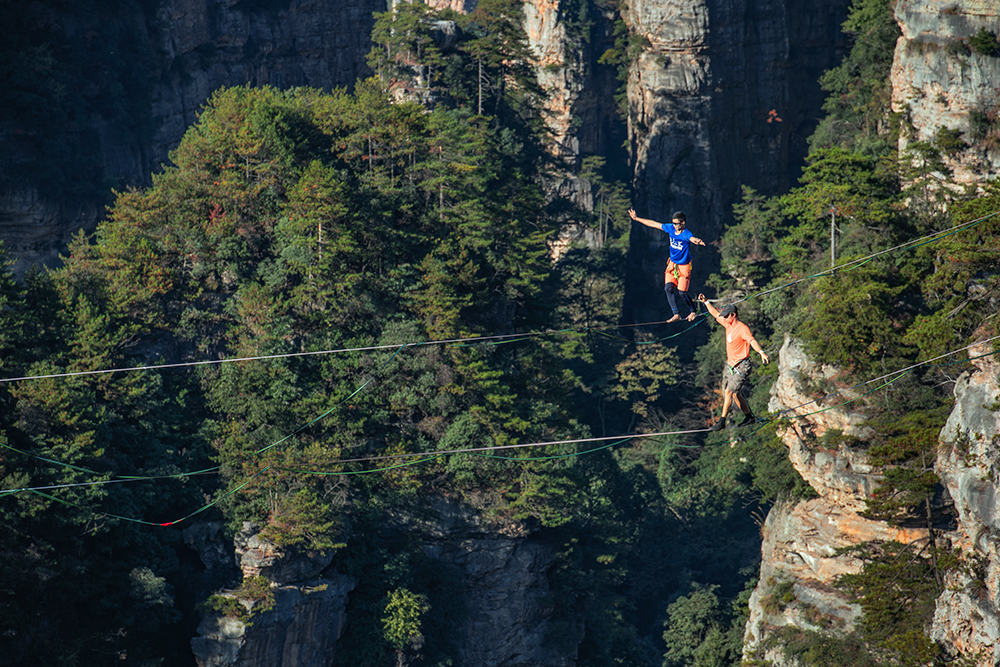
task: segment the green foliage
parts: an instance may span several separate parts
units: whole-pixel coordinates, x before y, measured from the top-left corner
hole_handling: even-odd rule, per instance
[[[400,3],[377,15],[372,35],[374,46],[368,57],[369,64],[385,85],[416,99],[445,101],[449,106],[466,107],[478,116],[491,115],[498,123],[497,127],[520,128],[526,136],[543,133],[539,110],[543,92],[537,81],[533,58],[523,27],[523,6],[510,0],[482,0],[468,14],[459,14],[448,9],[434,10],[421,3]],[[437,27],[442,20],[455,21],[459,29],[455,43],[445,48]]]
[[[668,619],[664,625],[663,639],[667,647],[662,666],[722,667],[736,664],[741,657],[743,627],[739,624],[730,624],[730,616],[715,593],[719,587],[694,584],[690,593],[680,597],[666,608]],[[736,615],[737,620],[745,620],[742,616]]]
[[[608,65],[616,68],[616,77],[619,84],[614,96],[619,114],[624,118],[628,118],[628,81],[631,69],[644,49],[650,46],[649,40],[645,36],[632,33],[621,13],[624,8],[620,5],[614,8],[618,10],[612,27],[614,40],[613,46],[603,53],[597,61],[601,64]]]
[[[968,39],[969,46],[973,53],[994,57],[1000,56],[1000,42],[996,33],[984,27],[980,27],[979,30]]]
[[[908,323],[909,315],[898,307],[900,296],[907,286],[891,283],[893,277],[876,265],[870,268],[866,266],[813,281],[804,301],[810,306],[811,316],[806,322],[800,332],[814,358],[864,374],[884,359],[905,356],[908,351],[901,343],[899,333]]]
[[[969,110],[969,131],[968,136],[973,145],[989,151],[995,151],[1000,145],[1000,119],[998,119],[998,108],[994,106],[983,108],[974,108]]]
[[[766,503],[774,503],[785,500],[809,499],[817,495],[810,485],[805,482],[789,460],[787,445],[776,434],[777,424],[769,424],[749,437],[747,444],[741,451],[751,453],[747,458],[747,465],[752,487],[760,496],[760,501]]]
[[[830,93],[824,104],[826,115],[810,139],[811,150],[837,146],[858,151],[867,155],[887,155],[894,150],[896,125],[890,106],[891,89],[889,77],[895,46],[900,30],[894,18],[892,3],[885,0],[854,0],[842,29],[853,41],[851,51],[839,66],[826,72],[820,79],[821,87]]]
[[[855,665],[859,667],[879,667],[883,664],[856,633],[851,633],[845,636],[833,636],[811,630],[804,630],[791,626],[786,626],[774,634],[773,641],[781,646],[783,653],[806,667],[839,667],[843,665]]]
[[[924,254],[933,268],[921,285],[927,306],[906,333],[906,343],[919,347],[921,359],[936,357],[954,348],[955,344],[966,340],[981,327],[989,328],[992,308],[989,295],[995,288],[998,278],[991,268],[1000,254],[996,236],[1000,223],[995,213],[1000,206],[1000,190],[994,185],[988,185],[985,194],[958,202],[952,209],[952,219],[957,225],[982,219],[970,229],[947,237],[925,250]]]
[[[255,576],[244,580],[237,589],[221,594],[212,594],[201,604],[202,610],[214,612],[220,615],[237,619],[246,625],[252,625],[254,616],[269,611],[274,607],[275,601],[274,592],[268,579],[261,576]]]
[[[761,599],[761,609],[768,615],[778,615],[789,605],[796,600],[794,589],[794,582],[787,580],[776,580],[772,578],[767,581],[768,591]]]
[[[935,146],[944,153],[950,156],[969,146],[961,139],[962,131],[957,129],[951,129],[943,127],[939,129],[934,141]]]
[[[860,573],[841,576],[837,585],[861,605],[864,613],[860,628],[864,639],[890,652],[899,664],[910,666],[927,664],[939,656],[940,650],[926,635],[940,587],[936,582],[938,561],[933,547],[928,548],[927,542],[904,545],[897,542],[869,542],[845,550],[863,563]]]
[[[421,617],[430,610],[425,597],[414,593],[404,588],[400,588],[389,592],[382,621],[386,640],[392,648],[400,654],[410,651],[419,651],[423,644],[423,636],[421,632]]]
[[[665,389],[678,383],[679,365],[674,348],[653,346],[646,340],[644,345],[637,346],[635,351],[617,365],[618,382],[614,386],[613,395],[631,404],[632,411],[643,418],[648,415],[649,405],[658,401]]]
[[[587,156],[582,159],[579,177],[589,181],[593,200],[593,228],[596,246],[601,249],[606,245],[613,244],[619,247],[627,247],[629,231],[631,227],[627,211],[631,206],[624,183],[606,178],[603,173],[606,169],[606,159],[600,156]]]
[[[947,408],[943,406],[931,412],[925,411],[888,415],[872,422],[875,432],[870,441],[869,455],[873,465],[884,468],[884,474],[877,488],[868,500],[866,514],[875,519],[896,523],[924,514],[925,504],[935,495],[940,479],[934,471],[939,437],[947,416]]]
[[[767,276],[770,263],[773,259],[772,252],[779,230],[783,228],[783,219],[775,200],[766,198],[747,186],[742,186],[742,200],[733,207],[735,223],[727,228],[722,240],[720,250],[722,271],[733,277],[737,283],[752,286]]]

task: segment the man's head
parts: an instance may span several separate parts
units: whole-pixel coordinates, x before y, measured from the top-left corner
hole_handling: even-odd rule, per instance
[[[732,304],[729,304],[722,308],[720,312],[720,317],[727,320],[732,316],[736,316],[732,319],[738,319],[738,310],[736,306]]]
[[[672,216],[672,224],[678,227],[683,228],[686,223],[686,217],[685,213],[681,211],[676,211]]]

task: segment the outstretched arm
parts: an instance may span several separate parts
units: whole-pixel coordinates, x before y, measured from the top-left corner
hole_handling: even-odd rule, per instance
[[[719,318],[719,312],[707,299],[703,293],[699,293],[697,297],[697,301],[704,303],[710,315],[711,315],[715,318]]]
[[[699,238],[695,237],[691,237],[690,242],[691,243],[696,245],[705,246],[707,246],[705,242]]]
[[[642,218],[636,215],[635,210],[630,208],[628,211],[629,214],[632,219],[646,226],[662,230],[662,224],[650,219]]]

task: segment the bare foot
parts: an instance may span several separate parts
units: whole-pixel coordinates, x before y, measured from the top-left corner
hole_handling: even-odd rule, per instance
[[[672,317],[667,320],[666,319],[666,323],[671,323],[680,320],[680,316],[678,314],[674,314]]]
[[[692,312],[686,317],[686,321],[690,322],[695,320],[696,316],[696,312]]]

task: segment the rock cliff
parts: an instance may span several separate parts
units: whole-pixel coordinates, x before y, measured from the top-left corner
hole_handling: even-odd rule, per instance
[[[220,596],[235,601],[247,610],[243,618],[223,613],[206,613],[198,627],[199,636],[192,640],[192,650],[199,667],[216,667],[280,665],[296,665],[300,667],[327,667],[336,661],[336,644],[345,626],[347,596],[356,584],[353,580],[335,572],[323,572],[332,560],[332,553],[300,552],[282,550],[256,535],[253,525],[247,524],[235,540],[236,554],[245,581],[261,576],[269,582],[271,600],[248,599],[238,591],[224,591]]]
[[[429,499],[420,516],[397,515],[392,518],[392,529],[406,535],[438,568],[459,574],[453,604],[465,610],[460,627],[454,629],[454,664],[493,667],[568,667],[575,663],[575,650],[551,644],[549,623],[553,610],[547,574],[555,555],[521,524],[499,525],[488,521],[471,507],[442,499]],[[222,592],[223,596],[240,602],[250,614],[249,623],[230,614],[206,613],[191,644],[199,667],[268,667],[279,665],[326,667],[335,663],[338,650],[337,641],[350,620],[346,601],[358,582],[337,572],[337,561],[331,554],[301,553],[281,549],[256,535],[250,524],[235,539],[235,551],[245,582],[260,576],[268,581],[273,595],[273,608],[263,610],[261,601],[250,601],[236,589]]]
[[[899,0],[895,7],[895,14],[902,31],[895,50],[892,72],[892,98],[894,110],[905,114],[912,130],[899,137],[901,152],[914,142],[935,142],[944,149],[945,164],[954,171],[947,179],[954,183],[975,186],[996,175],[1000,167],[1000,48],[987,55],[974,39],[981,30],[995,37],[999,28],[997,4],[989,0],[956,0],[947,2],[926,0]]]
[[[778,356],[779,376],[773,385],[768,410],[790,419],[789,425],[778,431],[788,448],[793,466],[819,496],[803,502],[778,505],[770,511],[762,530],[762,562],[758,585],[750,598],[750,615],[744,639],[746,659],[768,659],[776,665],[795,664],[784,657],[780,642],[767,642],[783,626],[838,633],[850,631],[861,609],[833,586],[838,576],[859,571],[860,563],[852,556],[838,555],[838,550],[873,540],[911,542],[926,535],[926,530],[898,528],[860,516],[879,479],[862,453],[840,444],[835,451],[823,448],[820,438],[831,429],[864,438],[860,415],[837,406],[854,397],[847,392],[817,402],[816,380],[831,378],[835,370],[812,362],[795,339],[786,338]]]
[[[760,583],[750,599],[751,616],[745,634],[745,658],[770,660],[776,665],[796,664],[782,653],[781,641],[769,642],[784,626],[835,634],[849,633],[861,610],[832,585],[839,576],[858,571],[859,564],[850,556],[838,555],[837,549],[875,540],[908,543],[926,536],[924,529],[898,528],[860,515],[879,479],[861,453],[841,445],[834,452],[821,449],[819,438],[831,428],[865,439],[857,415],[816,401],[809,388],[833,371],[812,363],[793,339],[787,339],[779,355],[779,377],[773,386],[769,410],[795,417],[779,434],[789,448],[792,464],[820,497],[773,508],[764,523]],[[935,468],[958,514],[958,528],[938,537],[964,555],[966,567],[950,570],[937,603],[930,635],[952,651],[975,657],[978,665],[995,665],[1000,657],[1000,554],[997,538],[1000,490],[996,482],[1000,457],[1000,365],[989,342],[969,349],[976,370],[963,373],[955,383],[955,406],[940,435],[941,447]],[[832,403],[841,403],[850,396],[841,393]]]
[[[931,637],[968,655],[977,655],[982,666],[1000,664],[1000,519],[1000,488],[997,481],[1000,468],[1000,362],[988,343],[970,348],[969,355],[975,369],[962,374],[955,383],[955,406],[941,434],[942,449],[936,463],[935,470],[948,490],[958,514],[958,528],[947,536],[955,546],[972,556],[970,569],[949,573],[945,591],[938,599]]]
[[[780,375],[773,388],[770,409],[798,415],[782,434],[794,466],[818,494],[818,499],[773,508],[764,525],[760,582],[751,599],[751,618],[746,631],[745,657],[770,659],[777,665],[792,664],[775,643],[767,643],[782,626],[836,633],[849,631],[860,610],[830,586],[838,575],[855,571],[858,564],[834,554],[837,548],[869,540],[898,539],[905,542],[920,537],[920,531],[899,531],[857,515],[879,480],[861,455],[842,446],[833,452],[816,448],[817,439],[831,427],[864,439],[859,416],[836,409],[818,413],[827,405],[812,403],[811,387],[834,376],[834,369],[818,367],[803,356],[794,341],[787,340],[780,354]],[[1000,49],[986,54],[976,36],[997,35],[997,4],[980,0],[898,0],[894,12],[902,33],[896,45],[891,77],[893,109],[904,114],[908,126],[900,138],[901,153],[917,141],[940,148],[946,168],[931,175],[944,185],[979,187],[995,175],[1000,164],[997,82],[1000,78]],[[965,557],[965,567],[949,571],[936,604],[930,636],[954,653],[962,653],[984,667],[1000,662],[1000,553],[997,542],[998,490],[996,482],[1000,455],[1000,367],[989,343],[969,349],[976,369],[962,374],[955,384],[955,406],[940,436],[941,448],[934,468],[959,517],[956,529],[939,536]]]

